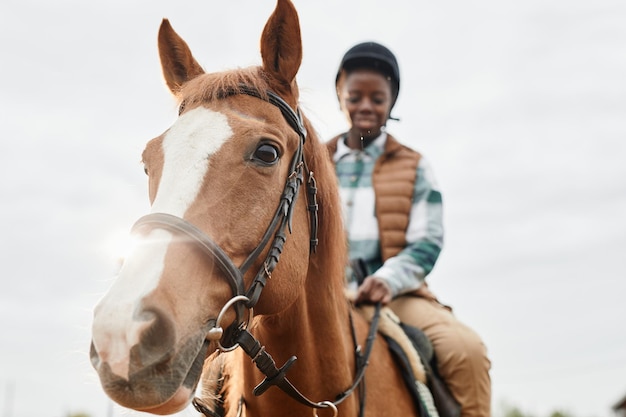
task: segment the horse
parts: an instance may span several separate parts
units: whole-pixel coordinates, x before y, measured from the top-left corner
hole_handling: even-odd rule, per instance
[[[384,339],[352,306],[343,292],[347,253],[334,168],[327,149],[300,108],[296,76],[302,61],[302,44],[297,11],[290,0],[278,0],[262,32],[260,50],[263,65],[206,73],[166,18],[159,28],[158,45],[164,80],[179,104],[179,117],[164,133],[148,142],[141,156],[147,177],[150,212],[132,227],[139,243],[125,260],[112,286],[94,308],[90,357],[106,395],[123,407],[159,415],[179,412],[193,401],[198,410],[208,415],[289,416],[309,414],[324,416],[408,416],[421,414]],[[213,378],[220,381],[222,413],[217,413],[206,398],[193,399]]]

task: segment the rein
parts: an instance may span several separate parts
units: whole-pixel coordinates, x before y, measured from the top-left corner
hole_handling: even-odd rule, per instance
[[[218,341],[219,348],[224,351],[230,351],[240,346],[266,377],[252,392],[257,396],[263,394],[270,386],[275,385],[300,403],[315,409],[331,408],[337,416],[337,406],[350,395],[363,381],[378,326],[380,303],[376,307],[363,354],[357,342],[351,318],[357,368],[355,378],[351,386],[336,397],[335,401],[313,402],[298,391],[286,377],[287,372],[297,358],[293,355],[281,368],[277,368],[273,358],[247,329],[247,324],[243,321],[244,307],[249,310],[248,323],[252,318],[252,309],[256,304],[267,281],[279,261],[286,239],[285,228],[291,233],[293,210],[301,186],[304,182],[303,170],[307,168],[307,196],[310,225],[310,252],[315,253],[318,242],[317,234],[318,222],[317,185],[312,171],[308,171],[303,155],[303,148],[307,134],[299,108],[295,112],[281,97],[270,91],[266,92],[267,100],[256,90],[242,84],[238,89],[225,92],[223,97],[239,94],[246,94],[269,102],[279,109],[286,120],[299,136],[299,144],[290,164],[289,174],[276,211],[259,244],[238,268],[218,244],[196,226],[180,217],[165,213],[152,213],[140,218],[132,228],[132,232],[141,232],[159,228],[186,235],[213,260],[224,274],[231,288],[233,296],[223,307],[207,335],[207,339]],[[273,241],[263,263],[248,289],[245,289],[244,276],[270,242],[273,236]],[[231,306],[236,310],[236,320],[224,330],[221,324],[222,317]],[[209,417],[216,417],[216,413],[210,410],[195,397],[193,404],[198,411]],[[360,385],[362,392],[360,406],[362,416],[364,408],[364,386]]]
[[[286,377],[287,372],[297,359],[296,355],[289,358],[281,368],[277,368],[275,362],[272,357],[247,329],[241,328],[236,338],[240,346],[252,360],[260,371],[267,377],[253,389],[254,396],[261,396],[270,386],[275,385],[301,404],[314,408],[332,408],[337,415],[337,406],[350,396],[363,380],[378,328],[381,304],[377,303],[375,311],[366,341],[366,346],[361,354],[361,346],[356,343],[356,337],[354,333],[354,326],[352,326],[353,336],[356,347],[355,351],[357,371],[355,378],[350,387],[338,395],[334,401],[313,402],[297,390]],[[363,389],[361,394],[360,415],[363,415],[365,398]]]

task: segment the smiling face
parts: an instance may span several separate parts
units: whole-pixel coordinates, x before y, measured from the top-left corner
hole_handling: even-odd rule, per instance
[[[380,72],[369,69],[358,69],[348,72],[343,72],[339,79],[337,88],[340,105],[350,124],[348,139],[348,146],[361,149],[361,137],[366,142],[375,138],[380,135],[382,127],[386,125],[392,105],[392,93],[390,81]]]

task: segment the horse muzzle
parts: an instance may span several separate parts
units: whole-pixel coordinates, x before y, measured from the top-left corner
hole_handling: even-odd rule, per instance
[[[205,332],[198,332],[182,342],[176,340],[174,323],[158,310],[146,310],[136,316],[137,320],[124,333],[118,332],[118,337],[104,326],[100,326],[98,320],[94,320],[94,329],[90,352],[91,362],[98,374],[102,386],[107,395],[117,403],[126,408],[158,414],[171,414],[187,406],[193,396],[202,371],[202,366],[209,347],[209,342],[205,340]]]

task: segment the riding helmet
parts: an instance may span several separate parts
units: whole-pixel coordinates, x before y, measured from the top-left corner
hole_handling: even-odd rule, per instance
[[[336,78],[336,85],[339,80],[340,75],[343,70],[349,71],[360,68],[368,68],[377,70],[381,72],[389,78],[391,82],[393,101],[394,104],[399,93],[400,79],[399,68],[396,57],[387,47],[375,42],[370,41],[357,44],[348,50],[343,57],[340,64]]]

